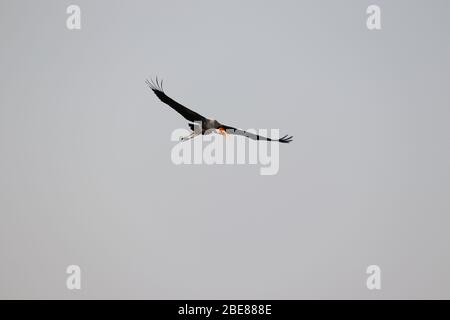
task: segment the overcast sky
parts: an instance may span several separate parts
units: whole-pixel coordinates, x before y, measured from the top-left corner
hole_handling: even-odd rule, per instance
[[[450,90],[449,1],[232,1],[0,1],[0,6],[0,223],[0,298],[147,298],[152,299],[241,298],[290,299],[313,298],[450,298],[450,195]],[[258,165],[173,165],[171,133],[178,128],[187,128],[186,121],[165,105],[144,85],[144,78],[162,76],[167,94],[206,116],[240,128],[275,128],[294,137],[294,143],[279,145],[280,169],[276,176],[260,176]],[[382,269],[382,290],[373,292],[366,288],[366,267],[375,263]],[[82,267],[82,290],[69,291],[66,287],[66,266],[73,264]],[[375,3],[381,7],[382,30],[369,31],[366,26],[366,7]],[[73,3],[81,7],[81,30],[66,29],[66,7]]]

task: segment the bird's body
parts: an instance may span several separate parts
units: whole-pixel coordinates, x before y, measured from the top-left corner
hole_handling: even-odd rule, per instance
[[[220,129],[218,128],[222,125],[220,123],[215,120],[206,118],[201,122],[202,134],[208,134],[211,130]]]
[[[201,122],[199,121],[194,124],[189,124],[190,128],[194,131],[195,131],[196,124],[197,125],[201,126],[202,134],[208,134],[212,132],[214,130],[219,130],[221,127],[222,126],[217,120],[205,118]]]
[[[273,139],[254,134],[246,131],[222,124],[216,120],[206,118],[192,110],[189,109],[172,99],[165,94],[162,86],[163,82],[159,82],[157,77],[156,79],[156,83],[152,81],[146,80],[146,83],[162,102],[168,105],[184,117],[185,119],[189,121],[189,126],[193,132],[188,136],[181,139],[183,141],[191,139],[200,134],[204,135],[217,131],[221,134],[225,135],[226,133],[245,136],[251,139],[258,140],[274,141],[283,143],[287,143],[291,142],[293,137],[286,135],[279,139]]]

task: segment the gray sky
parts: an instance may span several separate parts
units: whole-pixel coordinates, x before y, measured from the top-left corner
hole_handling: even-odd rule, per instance
[[[335,298],[450,298],[450,236],[448,232],[450,207],[449,92],[450,74],[449,1],[99,1],[0,1],[0,156],[0,298],[192,298],[264,298],[268,299]],[[145,77],[162,76],[167,94],[206,116],[243,128],[275,128],[294,136],[294,143],[280,146],[280,170],[276,176],[261,176],[256,165],[175,166],[170,160],[172,130],[187,126],[184,119],[157,100],[144,84]],[[366,7],[372,3],[382,7],[382,31],[369,31],[366,27]],[[70,291],[65,287],[67,265],[78,264],[82,270],[82,291]],[[382,290],[370,292],[366,287],[366,266],[378,264],[382,271]],[[72,3],[82,7],[82,30],[68,31],[66,7]]]

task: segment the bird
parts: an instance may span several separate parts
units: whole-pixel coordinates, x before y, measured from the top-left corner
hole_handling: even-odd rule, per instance
[[[182,116],[188,121],[188,125],[193,132],[189,135],[180,139],[182,141],[187,141],[199,135],[205,135],[214,132],[220,133],[221,135],[231,134],[243,136],[255,140],[272,141],[282,143],[291,143],[293,136],[285,135],[278,139],[273,139],[223,124],[214,119],[209,119],[186,107],[166,95],[163,88],[163,80],[158,80],[157,76],[155,81],[146,79],[145,82],[148,86],[162,102],[168,105]]]

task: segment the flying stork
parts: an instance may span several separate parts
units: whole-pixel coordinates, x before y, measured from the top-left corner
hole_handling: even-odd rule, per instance
[[[222,124],[216,120],[207,118],[184,106],[167,96],[164,92],[163,85],[163,80],[159,81],[157,77],[155,81],[146,79],[145,82],[162,102],[168,105],[180,114],[187,120],[189,121],[188,125],[193,132],[189,136],[181,138],[181,141],[185,141],[191,139],[200,134],[208,134],[214,131],[217,131],[221,134],[225,135],[226,133],[244,136],[254,140],[261,140],[278,142],[283,143],[288,143],[292,141],[293,136],[286,135],[278,139],[272,139],[229,126]],[[201,130],[195,130],[197,125],[201,125]]]

